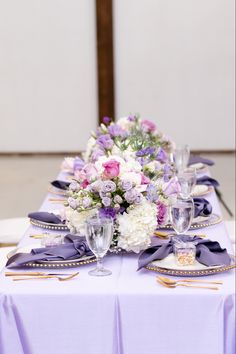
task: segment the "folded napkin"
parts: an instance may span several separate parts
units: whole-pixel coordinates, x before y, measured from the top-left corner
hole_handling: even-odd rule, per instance
[[[194,218],[195,218],[199,216],[207,216],[211,214],[212,212],[212,206],[209,201],[208,201],[204,198],[195,197],[193,198],[194,204]]]
[[[51,182],[51,185],[55,187],[56,188],[63,190],[67,190],[69,188],[70,182],[68,182],[57,180],[55,180]]]
[[[83,256],[89,256],[94,255],[89,248],[84,237],[77,236],[68,234],[64,237],[65,244],[53,247],[39,248],[34,249],[29,253],[18,253],[14,255],[10,258],[6,264],[7,268],[14,268],[24,266],[27,262],[47,261],[51,261],[70,260],[77,259]]]
[[[66,221],[62,221],[61,218],[52,213],[46,212],[33,212],[28,214],[28,217],[36,220],[48,223],[57,224],[61,224],[65,222]]]
[[[197,183],[196,184],[200,185],[213,186],[214,188],[219,186],[219,185],[218,181],[210,177],[205,175],[206,176],[203,176],[197,179]]]
[[[204,158],[200,156],[194,155],[190,155],[189,161],[188,165],[190,165],[198,163],[202,163],[210,166],[214,165],[214,161],[210,160],[211,159]]]
[[[183,242],[193,242],[196,247],[196,258],[198,262],[203,264],[207,266],[228,265],[232,262],[228,254],[226,249],[222,249],[220,245],[217,241],[211,241],[206,239],[202,239],[197,236],[192,237],[187,235],[182,235],[178,237],[180,237]],[[141,253],[138,260],[138,270],[144,267],[153,261],[163,259],[173,252],[173,248],[174,242],[172,238],[168,241],[158,239],[154,239],[152,245]]]

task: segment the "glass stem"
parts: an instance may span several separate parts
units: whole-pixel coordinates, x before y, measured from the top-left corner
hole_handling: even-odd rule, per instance
[[[99,270],[103,269],[103,261],[102,257],[97,257],[97,269]]]

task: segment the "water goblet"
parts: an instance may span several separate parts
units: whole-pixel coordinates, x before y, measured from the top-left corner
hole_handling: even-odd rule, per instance
[[[197,181],[196,169],[194,168],[188,168],[183,171],[180,172],[177,176],[179,184],[181,189],[180,196],[187,199],[190,198]]]
[[[172,226],[175,231],[177,235],[185,234],[189,229],[191,225],[194,215],[194,203],[192,198],[188,198],[188,199],[178,196],[176,200],[172,205],[170,208],[170,218]]]
[[[186,168],[188,164],[190,155],[190,149],[188,145],[183,145],[185,146],[180,146],[176,147],[174,154],[174,160],[176,168],[178,173],[182,171]]]
[[[89,247],[96,257],[97,261],[97,265],[95,269],[89,271],[89,274],[93,276],[104,276],[112,274],[110,270],[103,268],[103,258],[106,254],[110,246],[112,240],[113,234],[113,219],[105,217],[100,217],[97,215],[86,220],[85,224],[86,238]]]

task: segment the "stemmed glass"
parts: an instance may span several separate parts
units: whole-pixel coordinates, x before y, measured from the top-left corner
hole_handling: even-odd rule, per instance
[[[191,225],[194,215],[194,206],[193,199],[191,198],[181,198],[179,195],[176,200],[172,205],[170,208],[170,217],[171,223],[177,235],[185,234],[189,229]]]
[[[189,160],[190,154],[190,149],[188,145],[184,145],[184,146],[177,146],[174,152],[174,162],[178,173],[182,171],[187,168]]]
[[[194,168],[188,168],[182,171],[177,175],[179,184],[180,184],[181,189],[180,196],[187,199],[190,198],[197,181],[196,169]]]
[[[110,246],[112,240],[113,234],[113,222],[112,218],[100,217],[97,215],[86,220],[85,224],[86,238],[89,247],[96,257],[97,261],[97,267],[89,272],[90,275],[95,276],[104,276],[112,274],[110,270],[103,268],[103,258],[106,254]]]

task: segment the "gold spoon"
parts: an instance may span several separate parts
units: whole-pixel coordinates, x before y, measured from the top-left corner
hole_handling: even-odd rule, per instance
[[[26,277],[18,278],[14,278],[13,281],[28,280],[43,279],[47,279],[54,278],[59,280],[60,281],[66,281],[71,279],[75,277],[80,273],[78,272],[73,274],[68,277],[62,277],[53,275],[49,275],[33,277]]]
[[[160,276],[156,277],[158,278],[164,282],[171,285],[174,285],[179,282],[185,282],[189,283],[187,282],[193,283],[191,282],[200,283],[217,284],[223,284],[223,282],[221,281],[211,281],[203,280],[189,279],[185,279],[173,280],[166,277]]]
[[[171,285],[166,283],[159,279],[157,279],[157,282],[164,286],[168,288],[172,288],[172,289],[177,287],[178,286],[188,287],[195,288],[201,288],[213,290],[219,290],[219,288],[215,287],[199,286],[192,285],[180,283],[177,283],[173,285],[173,284]]]

